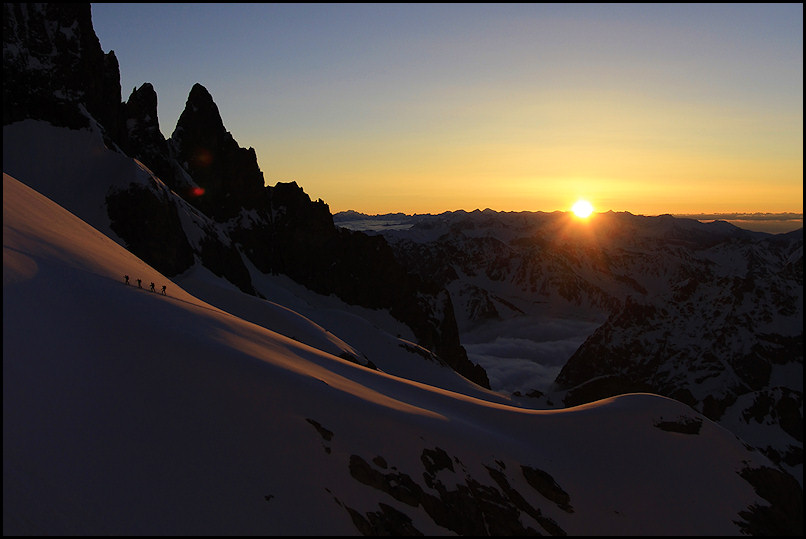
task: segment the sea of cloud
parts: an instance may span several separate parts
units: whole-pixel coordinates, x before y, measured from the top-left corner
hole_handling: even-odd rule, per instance
[[[568,360],[579,347],[602,323],[602,319],[573,319],[561,317],[523,316],[502,321],[489,322],[462,334],[461,339],[470,360],[482,366],[487,372],[492,390],[499,391],[527,393],[536,390],[546,393],[551,387],[557,375]]]

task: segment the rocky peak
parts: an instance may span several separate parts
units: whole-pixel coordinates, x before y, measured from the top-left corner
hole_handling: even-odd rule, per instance
[[[147,166],[163,181],[177,191],[169,158],[169,151],[168,144],[160,130],[157,112],[157,95],[151,83],[145,83],[139,88],[134,88],[128,100],[123,107],[123,113],[124,127],[120,143],[121,149],[128,155],[137,159]]]
[[[155,140],[165,143],[165,139],[161,134],[157,113],[157,95],[151,83],[145,83],[139,88],[134,88],[125,106],[127,125],[127,132],[138,134],[138,140],[148,144]],[[138,144],[129,144],[135,148]]]
[[[273,217],[272,220],[275,227],[290,228],[288,227],[306,228],[311,231],[328,237],[334,235],[336,231],[332,216],[326,203],[320,199],[314,202],[295,181],[290,182],[279,182],[273,187],[269,188],[269,193]]]
[[[3,125],[28,118],[47,120],[55,125],[73,128],[85,127],[90,124],[79,106],[84,105],[87,112],[105,128],[108,136],[117,140],[120,126],[120,79],[118,62],[113,52],[104,54],[92,25],[90,4],[52,3],[45,4],[23,3],[3,3]]]
[[[190,175],[201,189],[191,202],[214,219],[223,221],[238,215],[242,208],[248,209],[263,208],[267,203],[263,175],[258,166],[255,150],[241,148],[224,126],[218,108],[206,88],[198,83],[193,86],[170,142],[179,165]]]
[[[225,129],[217,106],[208,90],[197,82],[192,87],[187,99],[185,108],[179,119],[172,138],[177,141],[192,140],[205,143],[210,146],[220,146],[224,141],[229,142],[229,134]],[[196,132],[199,127],[206,128],[201,132]]]

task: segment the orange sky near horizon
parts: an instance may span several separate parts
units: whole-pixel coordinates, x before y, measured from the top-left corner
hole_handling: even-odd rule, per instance
[[[192,86],[198,81],[210,91],[226,126],[240,146],[254,148],[267,185],[295,180],[313,200],[323,199],[334,213],[351,209],[367,214],[424,213],[491,208],[498,211],[567,211],[578,198],[588,199],[597,211],[626,211],[636,214],[803,212],[803,4],[222,4],[92,4],[93,23],[104,51],[114,50],[119,61],[124,101],[131,89],[150,81],[158,94],[160,128],[170,137]]]
[[[312,198],[323,198],[334,212],[351,209],[369,214],[404,213],[433,213],[461,209],[468,210],[491,208],[498,211],[566,211],[579,197],[589,200],[598,211],[625,211],[648,215],[671,213],[788,212],[803,213],[802,146],[793,125],[787,139],[783,137],[774,149],[745,148],[739,135],[719,137],[720,148],[712,149],[702,140],[699,146],[669,144],[638,131],[621,135],[622,140],[605,143],[577,140],[552,145],[524,140],[505,143],[488,142],[483,135],[478,139],[438,145],[426,137],[408,141],[407,151],[400,151],[400,142],[344,139],[320,141],[273,140],[265,145],[284,158],[287,168],[270,156],[258,159],[265,162],[264,177],[281,181],[296,180]],[[314,162],[305,158],[309,152],[321,157]]]

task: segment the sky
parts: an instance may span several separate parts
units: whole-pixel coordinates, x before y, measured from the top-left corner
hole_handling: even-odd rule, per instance
[[[626,211],[643,215],[745,212],[803,212],[803,4],[136,4],[92,4],[93,25],[105,53],[113,49],[121,67],[122,100],[147,81],[157,92],[160,127],[166,138],[171,135],[193,84],[200,83],[210,91],[226,126],[240,146],[254,148],[267,185],[295,180],[313,200],[324,199],[333,213],[350,209],[370,214],[396,212],[423,213],[490,208],[499,211],[566,211],[579,197],[589,200],[597,211]]]

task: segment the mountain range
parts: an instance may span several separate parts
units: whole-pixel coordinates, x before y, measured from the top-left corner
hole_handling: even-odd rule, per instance
[[[160,135],[154,88],[146,82],[123,103],[115,54],[103,52],[92,28],[89,4],[4,4],[3,166],[4,170],[4,534],[461,534],[802,534],[802,235],[747,234],[719,224],[702,229],[686,220],[613,214],[584,229],[563,214],[504,214],[490,211],[433,216],[377,234],[338,227],[324,200],[313,201],[296,182],[266,186],[253,149],[241,148],[226,129],[208,90],[196,83],[171,138]],[[497,391],[486,370],[462,344],[467,333],[521,324],[547,314],[583,320],[587,337],[544,393]],[[697,321],[710,314],[714,330],[706,333]]]
[[[528,386],[522,378],[506,389],[531,396],[534,407],[571,406],[629,392],[653,392],[684,402],[747,440],[802,481],[803,405],[803,229],[778,235],[743,230],[725,222],[706,223],[667,216],[650,217],[607,211],[584,221],[562,212],[497,212],[486,210],[425,215],[360,216],[353,212],[334,215],[335,223],[380,235],[388,240],[402,264],[413,272],[431,276],[449,291],[458,315],[461,342],[470,343],[480,333],[519,339],[521,356],[553,366],[551,382]],[[559,357],[547,358],[534,341],[555,341],[568,333],[568,318],[592,323],[579,324],[572,347],[559,349]],[[491,354],[489,344],[477,355],[469,344],[470,356],[490,370],[495,362],[504,362],[512,347],[499,346],[502,356],[484,360],[483,353]]]

